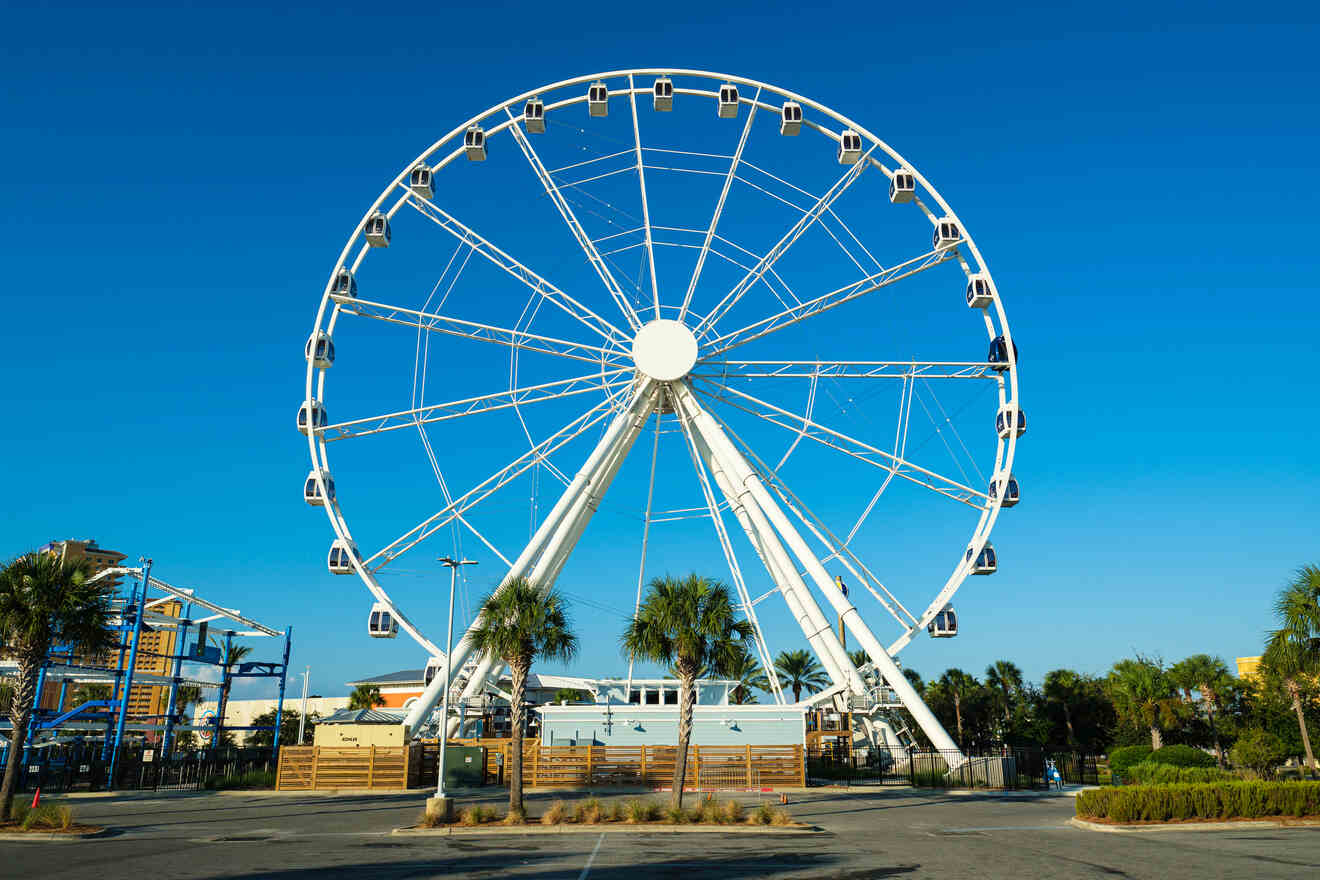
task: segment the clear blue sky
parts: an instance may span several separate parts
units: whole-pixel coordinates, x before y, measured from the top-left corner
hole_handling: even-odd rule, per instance
[[[1058,665],[1098,672],[1133,649],[1172,658],[1203,651],[1230,658],[1257,652],[1273,593],[1298,564],[1320,560],[1316,406],[1318,122],[1315,12],[1301,5],[1023,7],[952,4],[915,13],[849,4],[784,11],[678,3],[601,13],[516,4],[473,9],[178,4],[116,8],[32,4],[6,13],[0,149],[5,315],[0,403],[9,420],[0,442],[6,496],[0,546],[10,556],[51,539],[94,537],[104,546],[154,557],[161,578],[196,587],[268,623],[295,625],[294,665],[313,665],[313,692],[342,694],[344,680],[422,664],[416,646],[367,639],[365,591],[323,568],[330,528],[298,498],[308,454],[292,423],[303,380],[301,351],[327,271],[362,211],[400,167],[462,118],[536,85],[598,70],[640,66],[700,67],[758,78],[813,97],[863,122],[916,163],[958,210],[992,265],[1023,354],[1022,393],[1032,420],[1016,466],[1027,496],[994,533],[1004,569],[958,594],[965,633],[953,641],[919,640],[903,659],[928,677],[953,664],[976,672],[1007,656],[1035,680]],[[608,525],[587,538],[603,567],[633,572],[623,587],[593,581],[593,564],[571,570],[566,589],[602,604],[575,608],[585,640],[580,673],[619,671],[616,607],[630,607],[635,550],[614,558]],[[443,583],[428,561],[440,547],[411,559],[407,589],[432,592]],[[431,473],[413,442],[399,478],[427,482]],[[694,563],[723,572],[708,538]],[[470,586],[470,599],[496,575],[488,563]],[[682,546],[660,558],[679,568]],[[922,607],[935,585],[914,590]]]

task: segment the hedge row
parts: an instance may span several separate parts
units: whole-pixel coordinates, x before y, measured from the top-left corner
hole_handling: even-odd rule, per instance
[[[1320,782],[1276,782],[1248,781],[1196,784],[1127,786],[1083,791],[1077,797],[1076,813],[1079,817],[1105,819],[1120,822],[1165,821],[1169,820],[1320,816]]]
[[[1207,783],[1236,781],[1239,777],[1232,773],[1213,767],[1197,767],[1175,766],[1155,762],[1152,758],[1129,767],[1122,775],[1122,782],[1136,784],[1176,784]]]

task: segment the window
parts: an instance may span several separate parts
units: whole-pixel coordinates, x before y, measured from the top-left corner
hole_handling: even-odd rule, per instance
[[[641,692],[636,690],[629,691],[629,696],[628,703],[635,705],[640,705],[641,701]]]
[[[658,691],[654,690],[647,690],[645,693],[645,705],[657,705],[660,701],[659,699],[660,695]]]
[[[678,705],[678,694],[677,690],[665,690],[663,693],[663,703],[666,705]]]

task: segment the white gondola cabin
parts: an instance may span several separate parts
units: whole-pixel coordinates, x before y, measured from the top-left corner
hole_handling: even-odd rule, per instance
[[[297,418],[297,426],[300,433],[307,435],[310,431],[322,429],[328,424],[326,410],[319,400],[311,400],[310,402],[305,401],[300,406]]]
[[[1001,335],[994,338],[991,343],[988,354],[988,360],[996,372],[1002,373],[1008,370],[1010,365],[1009,360],[1008,346],[1003,336]],[[1013,363],[1017,363],[1019,358],[1018,349],[1014,341],[1012,348],[1012,357]]]
[[[442,666],[442,662],[440,658],[432,656],[428,659],[424,673],[424,687],[429,687]]]
[[[605,117],[608,113],[608,99],[609,95],[607,86],[602,81],[596,81],[589,86],[588,93],[588,100],[589,116],[594,117]]]
[[[800,133],[803,116],[801,105],[793,101],[786,101],[781,108],[781,118],[780,129],[781,135],[790,136],[796,136]]]
[[[996,419],[996,430],[1000,439],[1006,439],[1011,435],[1019,438],[1026,431],[1027,423],[1024,411],[1014,403],[1006,403],[999,409]]]
[[[1020,487],[1014,475],[1010,473],[1006,478],[1001,474],[994,477],[989,483],[988,494],[989,499],[992,503],[999,499],[1001,488],[1003,493],[1001,507],[1008,508],[1015,506],[1020,501]]]
[[[334,277],[330,291],[332,296],[350,298],[357,298],[357,284],[353,274],[348,268],[341,268]]]
[[[997,561],[995,551],[992,545],[988,541],[983,547],[980,552],[975,554],[973,559],[974,548],[970,547],[966,550],[965,560],[970,563],[970,574],[977,575],[988,575],[994,573],[997,569]]]
[[[732,119],[737,117],[739,106],[739,92],[735,85],[726,83],[721,86],[719,90],[717,113],[720,118]]]
[[[317,330],[309,339],[305,347],[305,357],[312,362],[313,366],[318,368],[327,369],[334,365],[335,353],[334,344],[330,337],[323,331]]]
[[[961,238],[960,230],[958,224],[948,217],[944,217],[935,223],[932,239],[932,249],[938,249],[955,245]]]
[[[332,574],[345,575],[354,573],[354,559],[361,563],[361,555],[355,543],[341,539],[336,539],[332,544],[327,559],[328,568]]]
[[[333,504],[335,499],[334,481],[326,471],[319,472],[320,479],[318,483],[318,471],[314,470],[309,472],[304,485],[304,501],[311,506],[324,506],[328,501]],[[323,495],[321,487],[323,483],[326,488]]]
[[[473,124],[464,132],[464,145],[466,156],[470,161],[485,161],[487,157],[486,135],[483,129],[477,124]]]
[[[946,605],[941,611],[937,613],[928,625],[928,631],[932,638],[950,638],[958,635],[958,626],[956,613],[951,605]]]
[[[836,157],[839,164],[852,165],[858,162],[862,154],[862,141],[859,133],[851,129],[845,129],[841,134]]]
[[[889,199],[893,204],[909,203],[915,198],[915,178],[912,172],[904,169],[898,169],[890,179]]]
[[[968,308],[986,308],[991,305],[993,298],[992,290],[989,279],[983,274],[977,273],[968,278],[966,290],[966,300]]]
[[[672,81],[667,77],[658,77],[653,84],[653,110],[661,112],[667,112],[672,111],[674,90]]]
[[[398,623],[387,604],[380,602],[375,602],[372,607],[369,615],[368,628],[368,634],[373,638],[396,638],[398,631]]]
[[[416,166],[410,171],[408,187],[411,192],[423,198],[430,199],[434,196],[433,181],[433,170],[424,163]]]
[[[391,237],[391,230],[388,218],[381,211],[377,211],[368,217],[364,229],[366,240],[371,247],[384,248],[389,246]]]
[[[546,129],[544,104],[541,99],[534,97],[526,102],[524,107],[523,120],[525,129],[530,133],[544,133]]]

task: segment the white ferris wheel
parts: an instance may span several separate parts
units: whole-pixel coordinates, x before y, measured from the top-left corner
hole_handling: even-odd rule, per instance
[[[327,559],[331,573],[359,576],[372,596],[369,634],[392,638],[400,629],[429,653],[436,676],[405,722],[412,731],[428,719],[443,690],[445,654],[419,623],[436,619],[433,593],[407,577],[407,555],[430,539],[483,553],[504,579],[521,575],[548,587],[570,566],[591,610],[635,608],[644,579],[694,557],[720,563],[756,633],[756,649],[777,702],[791,701],[774,677],[770,644],[810,647],[834,685],[811,699],[867,715],[879,737],[894,738],[885,710],[905,705],[936,747],[957,749],[892,659],[915,637],[957,635],[952,599],[969,575],[991,574],[998,565],[989,536],[1001,510],[1019,501],[1012,459],[1026,422],[1018,394],[1017,353],[994,281],[970,234],[946,201],[914,166],[863,126],[809,98],[747,78],[693,70],[638,69],[575,77],[506,100],[452,128],[391,180],[350,235],[329,277],[306,348],[306,391],[297,419],[312,456],[304,500],[324,509],[336,534]],[[460,639],[451,652],[464,699],[480,693],[498,670]],[[848,637],[867,654],[859,666],[846,648]]]

